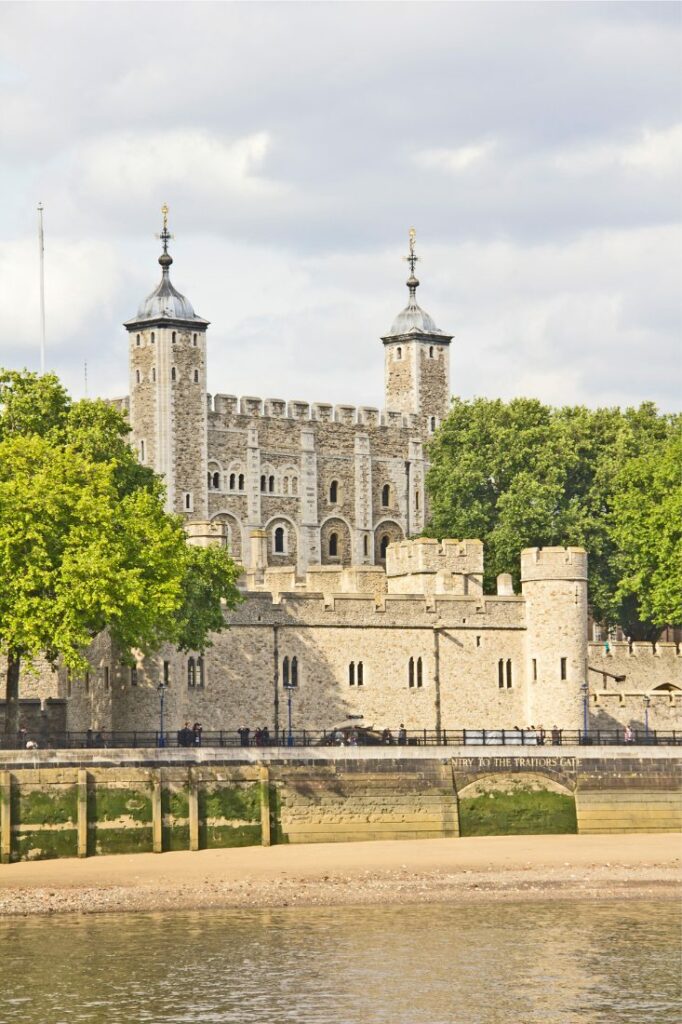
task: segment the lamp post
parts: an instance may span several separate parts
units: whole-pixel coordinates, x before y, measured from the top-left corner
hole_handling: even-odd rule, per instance
[[[583,697],[583,727],[584,741],[585,743],[589,742],[588,733],[589,735],[589,711],[588,707],[589,693],[589,687],[586,680],[581,686],[581,690]]]
[[[645,742],[649,742],[649,716],[650,698],[648,695],[644,697],[645,717]]]
[[[157,690],[160,700],[160,719],[159,738],[158,747],[165,747],[164,726],[164,707],[165,693],[168,687],[166,683],[161,683],[157,686]]]

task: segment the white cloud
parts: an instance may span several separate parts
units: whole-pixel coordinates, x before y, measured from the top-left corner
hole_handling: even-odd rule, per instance
[[[430,149],[416,153],[413,158],[417,165],[424,168],[457,173],[468,170],[488,160],[495,153],[496,143],[492,141],[483,141],[454,148],[444,148]]]
[[[595,143],[562,149],[549,159],[550,165],[567,174],[587,175],[605,171],[623,169],[634,170],[656,175],[674,175],[678,178],[682,167],[682,124],[677,124],[665,129],[644,129],[633,139],[604,143]]]

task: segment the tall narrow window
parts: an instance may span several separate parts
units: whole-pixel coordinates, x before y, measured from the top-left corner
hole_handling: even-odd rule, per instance
[[[192,656],[188,659],[187,674],[187,683],[188,687],[193,688],[196,686],[196,667],[195,660]]]
[[[151,343],[154,344],[155,342],[155,332],[152,331],[151,334]]]
[[[498,684],[499,688],[504,688],[504,663],[503,659],[499,659],[498,664]]]
[[[141,380],[141,375],[139,370],[136,370],[136,383],[139,384],[140,384]]]
[[[357,685],[362,687],[364,680],[363,661],[357,662]]]
[[[399,345],[396,350],[396,359],[401,361],[402,357],[402,349]]]
[[[233,472],[229,477],[229,489],[234,491],[235,487],[236,475]]]
[[[290,666],[289,657],[285,656],[283,660],[282,669],[282,680],[285,687],[290,685]]]
[[[220,489],[220,473],[216,471],[212,473],[212,477],[211,481],[212,483],[212,487],[215,491]]]
[[[268,479],[268,493],[274,493],[275,487],[275,479],[274,475],[270,475]]]
[[[534,682],[537,681],[537,659],[533,657],[532,662],[532,678]]]
[[[152,382],[156,382],[156,368],[154,367],[152,367]]]
[[[184,497],[184,506],[186,511],[192,511],[192,496],[190,492],[187,492]]]
[[[67,697],[71,697],[72,691],[72,684],[71,675],[68,669],[66,675],[66,679]]]
[[[382,489],[382,506],[387,507],[390,505],[390,484],[385,484]]]
[[[329,500],[331,504],[336,504],[338,500],[338,482],[335,480],[333,480],[330,485],[329,496]]]
[[[110,686],[110,670],[108,666],[104,666],[104,687],[105,691],[108,691]]]
[[[385,535],[381,538],[380,545],[380,556],[382,560],[386,560],[386,553],[390,540],[389,535]]]
[[[476,635],[475,641],[476,643],[476,647],[480,647],[481,645],[481,637],[480,635]]]
[[[349,665],[349,685],[355,685],[355,665],[353,661]]]
[[[414,658],[410,657],[408,665],[408,684],[410,688],[414,687],[415,677],[415,673],[414,671],[415,667],[414,662]]]
[[[338,553],[338,535],[334,532],[330,534],[329,541],[329,557],[336,557]]]
[[[369,553],[369,540],[366,534],[363,538],[363,553],[364,557],[367,557]]]
[[[172,344],[175,344],[176,342],[176,332],[174,331],[173,330],[171,338]]]
[[[198,369],[195,369],[193,374],[193,378],[195,383],[199,383],[199,373]]]
[[[436,426],[436,417],[431,417],[430,420],[430,428],[431,432],[435,432]]]
[[[284,528],[280,526],[275,529],[274,536],[274,549],[275,553],[282,554],[285,552],[284,539]]]
[[[90,672],[86,670],[84,682],[85,684],[85,690],[86,694],[89,694],[90,690]]]
[[[291,660],[291,686],[295,688],[298,684],[298,664],[297,657],[293,656]]]
[[[203,689],[205,685],[205,661],[203,655],[200,655],[197,660],[197,686]]]
[[[423,683],[422,658],[418,656],[417,663],[417,674],[416,683],[417,687],[422,687]]]
[[[415,490],[415,509],[419,511],[420,503],[420,499],[419,492]]]
[[[429,348],[429,357],[432,358],[434,357],[434,348],[435,347],[431,346]]]
[[[567,680],[567,658],[563,656],[560,660],[560,674],[561,680]]]
[[[172,366],[171,371],[171,379],[174,383],[177,379],[177,375],[176,368]]]
[[[267,486],[267,479],[265,475],[262,475],[260,479],[260,488],[261,492],[266,492]]]
[[[239,474],[238,481],[238,489],[241,491],[245,490],[244,489],[244,476],[243,474]]]
[[[140,444],[140,461],[143,462],[145,461],[145,441],[141,439]]]
[[[132,666],[130,669],[130,685],[134,687],[138,685],[138,670],[136,666]]]
[[[168,686],[170,682],[170,661],[163,661],[163,681],[164,685]]]
[[[141,343],[141,337],[139,333],[136,336],[136,346],[139,347],[140,347]]]
[[[197,345],[197,335],[195,332],[193,335],[193,346],[196,347]]]
[[[296,477],[292,477],[291,484],[291,489],[292,495],[296,496],[298,492],[298,481]]]
[[[507,688],[512,688],[512,664],[511,659],[508,659],[506,663],[506,684]]]

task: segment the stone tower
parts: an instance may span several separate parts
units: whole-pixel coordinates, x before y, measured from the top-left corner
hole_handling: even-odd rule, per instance
[[[410,229],[410,251],[406,259],[410,266],[410,275],[406,283],[409,291],[409,301],[404,310],[396,317],[388,334],[382,338],[385,350],[385,404],[387,410],[418,414],[426,436],[434,431],[447,413],[450,400],[449,371],[449,346],[452,338],[440,330],[429,315],[416,302],[416,292],[419,282],[414,273],[415,265],[419,258],[415,254],[415,231]]]
[[[557,723],[568,729],[582,728],[584,687],[587,680],[587,580],[588,558],[585,549],[574,547],[526,548],[521,555],[521,575],[522,591],[526,604],[526,723],[548,728]]]
[[[168,207],[163,206],[163,230],[160,235],[163,251],[158,261],[162,268],[161,282],[141,305],[136,316],[124,324],[129,335],[130,401],[131,440],[142,463],[150,466],[165,479],[167,491],[166,509],[193,519],[206,519],[208,514],[206,352],[206,330],[209,322],[196,315],[190,302],[173,287],[168,274],[173,261],[168,251],[168,242],[171,238],[167,226]]]

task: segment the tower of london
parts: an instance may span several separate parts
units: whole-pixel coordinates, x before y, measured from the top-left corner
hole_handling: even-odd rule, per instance
[[[383,338],[385,370],[384,408],[207,393],[208,323],[171,284],[167,226],[164,213],[160,282],[125,325],[129,339],[130,393],[122,403],[129,413],[133,442],[141,461],[163,476],[167,490],[167,508],[192,520],[222,524],[233,557],[248,569],[294,564],[300,575],[314,565],[385,565],[387,545],[423,531],[427,514],[425,442],[446,415],[449,402],[449,350],[452,336],[444,333],[418,304],[413,231],[410,235],[408,301]]]

